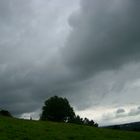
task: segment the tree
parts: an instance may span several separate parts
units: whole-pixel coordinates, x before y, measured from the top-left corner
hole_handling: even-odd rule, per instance
[[[70,123],[79,124],[83,124],[83,118],[82,118],[78,115],[77,114],[74,118],[69,121]]]
[[[88,118],[84,118],[83,124],[84,122],[85,125],[89,125],[89,121],[90,122]]]
[[[82,118],[78,115],[76,116],[69,122],[82,125],[86,125],[91,126],[98,127],[98,124],[93,121],[94,120],[90,120],[87,118],[82,119],[84,118]]]
[[[98,123],[95,123],[94,126],[97,127],[98,127]]]
[[[12,117],[11,113],[9,111],[5,110],[0,110],[0,116]]]
[[[41,120],[59,121],[68,121],[74,118],[75,116],[75,114],[72,107],[70,105],[67,99],[65,98],[60,97],[56,96],[54,96],[45,101],[45,104],[42,109],[42,113],[40,119]]]

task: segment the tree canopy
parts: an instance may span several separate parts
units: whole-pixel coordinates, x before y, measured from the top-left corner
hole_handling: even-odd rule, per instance
[[[64,121],[73,119],[75,116],[74,110],[73,109],[70,105],[67,99],[65,98],[60,97],[56,96],[54,96],[45,101],[45,104],[42,109],[42,113],[40,119],[41,120],[59,121],[63,121],[64,123]]]
[[[9,111],[5,110],[0,110],[0,116],[12,117],[11,113]]]
[[[65,98],[60,97],[56,96],[54,96],[50,98],[45,101],[44,104],[45,104],[42,108],[42,113],[40,117],[40,120],[46,120],[60,122],[68,122],[82,125],[86,125],[98,127],[98,126],[99,125],[92,120],[87,119],[89,118],[84,118],[84,119],[79,116],[80,115],[75,115],[75,113],[73,109],[70,105],[67,99]]]

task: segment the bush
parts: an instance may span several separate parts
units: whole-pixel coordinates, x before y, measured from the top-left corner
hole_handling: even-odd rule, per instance
[[[12,117],[11,113],[9,111],[5,110],[0,110],[0,116]]]

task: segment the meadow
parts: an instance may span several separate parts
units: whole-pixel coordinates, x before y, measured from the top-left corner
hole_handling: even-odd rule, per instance
[[[102,128],[97,128],[88,126],[71,124],[64,123],[60,123],[45,121],[40,121],[26,120],[13,118],[3,117],[0,116],[0,140],[140,140],[140,133],[138,132],[131,132],[114,130]]]

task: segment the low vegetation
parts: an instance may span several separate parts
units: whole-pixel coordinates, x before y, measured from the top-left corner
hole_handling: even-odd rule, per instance
[[[140,138],[140,133],[136,132],[119,131],[93,127],[83,125],[79,125],[66,123],[61,123],[45,121],[40,121],[24,120],[16,119],[8,117],[4,117],[0,116],[0,140],[139,140]]]

